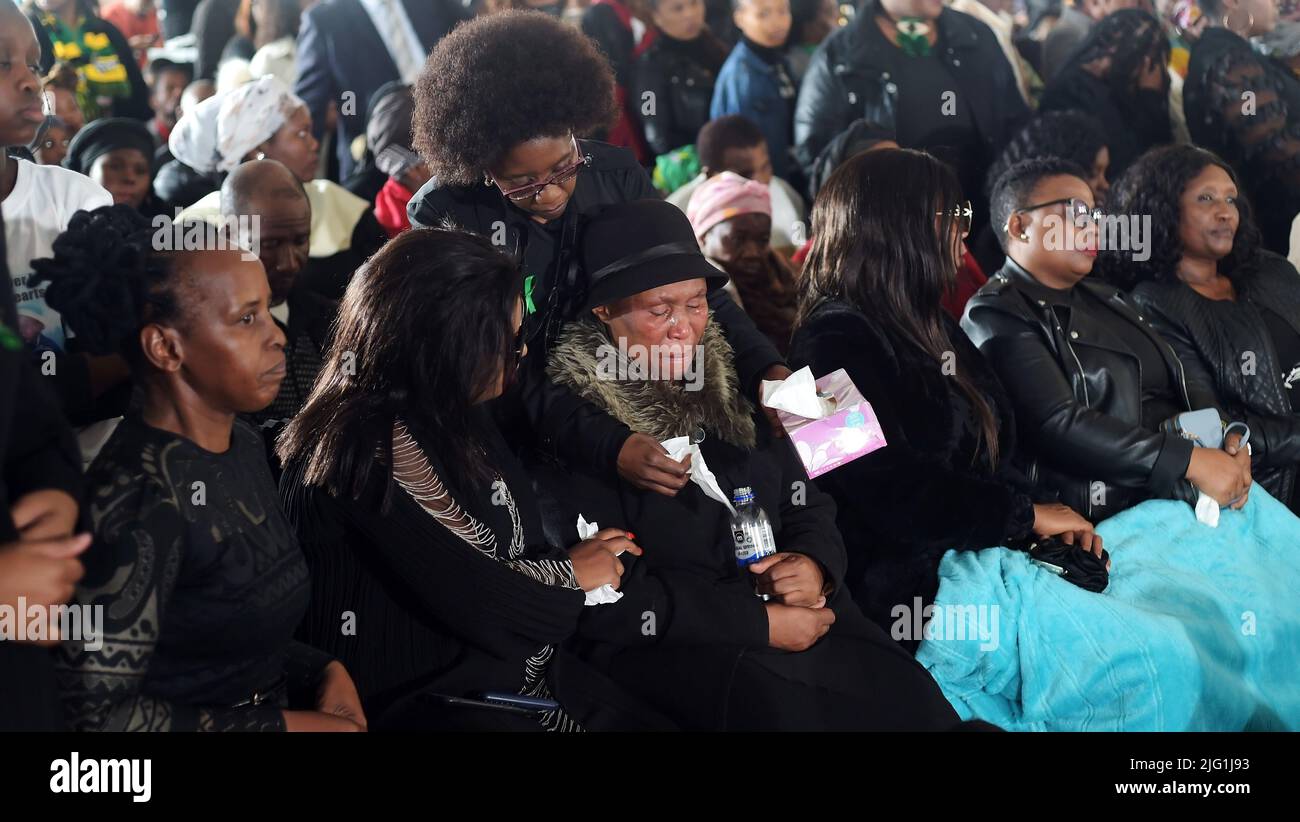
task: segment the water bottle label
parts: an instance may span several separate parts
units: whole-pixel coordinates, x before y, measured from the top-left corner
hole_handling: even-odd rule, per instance
[[[738,564],[745,566],[751,564],[760,558],[757,554],[757,546],[752,537],[752,534],[747,524],[734,524],[732,530],[735,553]]]
[[[761,559],[776,553],[774,536],[769,523],[765,520],[753,523],[754,535],[754,540],[757,550],[755,560]]]

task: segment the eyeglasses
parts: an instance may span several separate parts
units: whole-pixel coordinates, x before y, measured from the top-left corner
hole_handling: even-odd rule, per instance
[[[936,216],[951,216],[957,223],[960,227],[963,238],[968,237],[970,233],[973,219],[973,211],[971,203],[968,199],[948,210],[936,212]]]
[[[547,187],[554,185],[562,185],[575,177],[584,166],[589,166],[593,159],[590,154],[581,154],[575,137],[571,137],[574,153],[578,155],[578,159],[555,173],[545,180],[507,190],[501,187],[494,178],[490,178],[493,184],[497,185],[505,197],[515,202],[524,202],[537,199]]]
[[[1075,228],[1084,228],[1100,221],[1103,215],[1102,210],[1078,198],[1063,198],[1051,201],[1016,209],[1014,213],[1022,213],[1036,210],[1060,204],[1066,204],[1066,214],[1072,221]],[[1004,230],[1009,230],[1009,220],[1008,225]]]

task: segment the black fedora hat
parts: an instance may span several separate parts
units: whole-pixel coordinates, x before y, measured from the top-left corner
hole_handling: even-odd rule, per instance
[[[691,225],[685,214],[675,206],[663,200],[641,200],[608,205],[587,221],[581,244],[581,257],[588,284],[586,308],[605,305],[650,289],[673,283],[700,278],[706,279],[710,290],[723,287],[728,281],[727,275],[709,263],[700,250]]]

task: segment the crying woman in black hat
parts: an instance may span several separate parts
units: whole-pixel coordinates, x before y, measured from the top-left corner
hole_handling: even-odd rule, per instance
[[[86,175],[109,191],[115,204],[126,204],[149,218],[163,212],[163,207],[152,192],[154,141],[146,126],[138,120],[127,118],[106,118],[93,121],[79,131],[70,143],[64,165],[69,169]]]
[[[548,376],[636,432],[661,443],[679,437],[699,446],[695,456],[677,461],[664,454],[665,471],[711,473],[724,496],[747,487],[770,520],[777,552],[743,568],[736,563],[728,505],[707,495],[698,482],[684,482],[674,495],[576,465],[535,467],[537,484],[558,499],[552,526],[573,542],[577,519],[634,531],[642,556],[624,555],[620,601],[584,610],[578,626],[588,661],[683,726],[695,730],[840,730],[937,729],[956,724],[957,717],[927,673],[858,610],[843,587],[846,553],[835,523],[834,504],[809,481],[790,443],[774,436],[740,388],[733,349],[710,314],[707,296],[727,279],[702,256],[687,217],[669,202],[645,200],[604,207],[586,225],[579,250],[590,280],[585,315],[565,326],[548,355]]]

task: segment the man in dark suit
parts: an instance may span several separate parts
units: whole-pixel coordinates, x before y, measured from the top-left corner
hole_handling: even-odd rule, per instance
[[[336,145],[341,179],[349,174],[354,164],[350,150],[351,142],[365,131],[367,101],[381,85],[396,80],[412,83],[432,48],[455,24],[472,16],[472,0],[322,0],[303,14],[298,38],[296,94],[306,102],[312,115],[314,136],[323,137],[329,103],[333,101],[338,109]]]

